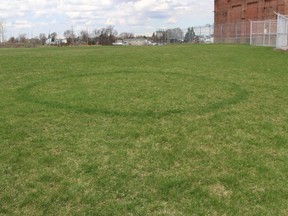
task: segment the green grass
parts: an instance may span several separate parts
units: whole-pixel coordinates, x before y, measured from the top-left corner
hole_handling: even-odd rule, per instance
[[[179,46],[145,47],[104,47],[28,49],[0,49],[0,215],[288,215],[288,86],[287,53],[273,50],[269,48],[233,45],[183,45]]]

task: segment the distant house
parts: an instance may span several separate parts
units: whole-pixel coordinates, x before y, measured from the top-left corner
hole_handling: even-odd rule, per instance
[[[143,37],[138,38],[126,39],[125,38],[125,42],[129,44],[127,45],[140,46],[147,45],[148,43],[147,39]]]
[[[111,45],[118,46],[128,46],[126,45],[136,46],[153,45],[154,45],[154,44],[146,39],[147,38],[141,37],[137,37],[139,38],[132,38],[120,40],[118,40],[114,43]]]
[[[122,40],[117,40],[116,42],[112,43],[112,45],[117,46],[123,46],[128,45],[126,41]]]
[[[67,44],[67,39],[63,36],[57,36],[53,39],[54,38],[49,38],[45,41],[45,45],[55,45],[60,46],[62,44]]]

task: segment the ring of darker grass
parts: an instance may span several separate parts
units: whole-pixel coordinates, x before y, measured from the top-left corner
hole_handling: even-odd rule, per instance
[[[36,103],[50,108],[57,109],[63,109],[81,113],[92,114],[102,114],[112,116],[136,116],[143,117],[147,116],[156,117],[160,117],[174,114],[193,113],[201,115],[206,113],[223,109],[231,105],[236,104],[246,99],[248,92],[237,84],[223,80],[219,80],[200,75],[193,75],[186,73],[160,72],[162,71],[153,72],[139,71],[135,72],[129,71],[116,71],[118,72],[95,73],[91,73],[75,75],[66,76],[58,78],[45,80],[33,83],[30,84],[18,90],[18,96],[23,100],[30,102]],[[110,77],[114,75],[128,76],[132,74],[133,75],[145,74],[146,76],[153,75],[169,76],[187,79],[192,77],[193,79],[208,85],[212,83],[226,88],[234,95],[231,97],[224,98],[215,102],[210,103],[203,107],[199,107],[199,109],[192,109],[188,107],[176,108],[168,108],[164,110],[153,110],[149,109],[139,110],[123,110],[99,107],[87,107],[80,105],[73,105],[66,103],[62,101],[52,100],[48,100],[42,97],[36,97],[32,94],[35,89],[49,83],[56,83],[60,81],[66,80],[96,77]]]

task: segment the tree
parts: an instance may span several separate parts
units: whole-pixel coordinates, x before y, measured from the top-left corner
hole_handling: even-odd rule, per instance
[[[156,33],[156,41],[154,42],[161,43],[167,43],[167,31],[160,29],[161,30],[157,30]]]
[[[158,42],[158,40],[157,35],[154,31],[151,37],[151,40],[154,42]]]
[[[98,32],[99,34],[98,41],[99,39],[99,44],[104,45],[111,45],[116,41],[117,31],[113,29],[115,28],[113,26],[109,26],[105,28],[103,28]]]
[[[184,33],[183,32],[180,28],[175,28],[173,29],[169,29],[166,31],[167,35],[167,38],[170,43],[177,43],[182,42]]]
[[[44,45],[47,39],[46,34],[44,33],[40,33],[39,35],[39,39],[41,43],[41,45]]]
[[[134,34],[132,33],[124,32],[122,33],[118,36],[122,39],[126,39],[135,38]]]
[[[99,40],[100,30],[96,29],[94,29],[92,33],[92,38],[90,44],[95,45],[99,43]]]
[[[84,30],[83,29],[80,33],[80,39],[82,42],[86,42],[88,44],[89,39],[89,35],[88,31]]]
[[[19,37],[19,42],[21,43],[25,43],[27,39],[26,36],[27,38],[26,34],[20,34]]]
[[[192,43],[196,41],[197,37],[195,34],[193,27],[192,28],[188,28],[187,32],[186,33],[184,38],[184,42],[188,43]]]
[[[66,38],[67,42],[68,45],[72,44],[75,38],[75,34],[71,31],[73,30],[66,30],[64,33],[64,37]]]
[[[9,43],[13,43],[17,42],[17,39],[14,37],[10,37],[8,41]]]
[[[48,38],[51,38],[51,42],[55,42],[57,35],[57,34],[58,33],[54,32],[50,34],[49,34]]]

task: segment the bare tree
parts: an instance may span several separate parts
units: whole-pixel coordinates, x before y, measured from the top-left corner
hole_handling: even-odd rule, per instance
[[[154,42],[161,43],[167,43],[167,31],[163,29],[160,29],[156,31],[155,37],[156,41]]]
[[[103,28],[100,30],[99,31],[99,44],[104,45],[111,45],[116,41],[117,31],[115,30],[113,26],[109,26],[105,28]]]
[[[92,32],[91,40],[91,44],[94,45],[98,44],[99,42],[98,38],[99,40],[100,30],[96,29],[95,28]]]
[[[44,45],[47,39],[46,34],[44,33],[40,33],[39,35],[39,39],[41,43],[41,45]]]
[[[51,42],[55,42],[57,35],[57,34],[58,33],[54,32],[52,33],[47,37],[50,38],[51,38]]]
[[[9,43],[13,43],[17,42],[17,39],[14,37],[10,37],[8,41]]]
[[[173,29],[169,29],[166,31],[167,35],[167,38],[170,43],[178,43],[182,41],[183,41],[184,35],[183,31],[179,28],[175,28]]]
[[[19,38],[19,42],[21,43],[25,43],[27,41],[27,37],[26,34],[20,34],[18,38]]]
[[[132,33],[124,32],[122,33],[118,36],[122,39],[126,39],[135,38],[135,35]]]
[[[151,37],[151,39],[153,42],[157,42],[157,37],[155,32],[154,31]]]
[[[67,29],[64,33],[64,37],[66,38],[67,42],[68,45],[72,44],[76,37],[76,36],[73,31],[68,29],[68,31]]]
[[[89,34],[87,30],[82,30],[80,33],[80,39],[82,42],[86,42],[88,45],[89,39]]]

